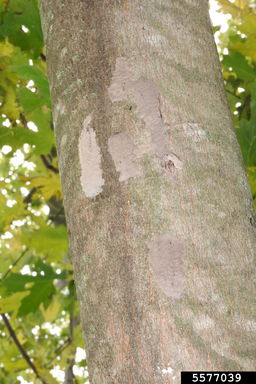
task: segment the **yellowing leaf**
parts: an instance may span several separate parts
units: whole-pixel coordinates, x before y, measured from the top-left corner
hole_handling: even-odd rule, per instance
[[[15,344],[8,339],[10,338],[3,338],[1,339],[0,358],[1,362],[4,361],[15,360],[15,358],[17,355],[17,348]]]
[[[5,94],[4,98],[4,102],[0,109],[1,114],[5,114],[6,116],[12,120],[18,120],[20,116],[20,113],[22,109],[18,105],[16,101],[16,90],[14,86],[11,82],[6,80],[5,83],[1,82],[1,77],[0,79],[0,83],[3,89]]]
[[[61,305],[60,304],[55,298],[48,307],[49,308],[45,309],[43,303],[40,304],[40,308],[42,312],[44,319],[47,322],[53,322],[57,317],[59,313]]]
[[[36,347],[36,354],[39,361],[40,359],[41,363],[43,359],[44,360],[46,356],[46,351],[44,346],[40,345]]]
[[[240,31],[248,36],[256,34],[256,14],[252,13],[244,15],[243,20],[243,22],[240,26],[239,24],[239,29]]]
[[[64,366],[67,366],[67,361],[72,360],[74,358],[76,351],[76,346],[72,344],[71,344],[65,348],[61,354],[62,367],[64,362]]]
[[[234,5],[241,9],[248,9],[248,0],[236,0],[232,3],[234,3]]]
[[[233,76],[231,77],[237,78],[237,76],[235,72],[225,71],[223,71],[222,74],[225,80],[226,80],[230,77]]]
[[[30,181],[30,187],[33,188],[38,188],[41,192],[45,199],[48,200],[53,196],[56,196],[59,200],[61,197],[61,187],[60,182],[59,175],[56,174],[52,172],[49,172],[48,177],[44,176],[40,176],[31,178],[26,178],[27,181]]]
[[[230,14],[234,17],[240,17],[242,12],[242,11],[246,6],[245,2],[241,0],[239,6],[236,2],[236,4],[232,3],[228,0],[218,0],[218,2],[221,8],[221,10],[223,13]]]
[[[15,198],[16,202],[17,202],[13,207],[9,207],[5,205],[1,206],[0,207],[0,211],[1,219],[4,225],[5,230],[9,230],[9,225],[11,224],[13,220],[16,220],[20,218],[23,218],[28,212],[25,205],[23,201],[23,197],[21,196],[16,195]]]
[[[82,331],[81,324],[79,324],[75,327],[74,332],[73,341],[77,348],[78,347],[84,348],[84,341],[82,336],[81,338]]]
[[[20,329],[19,328],[16,332],[16,335],[20,343],[20,344],[24,344],[27,340],[25,336],[24,335],[23,331]]]
[[[253,60],[256,60],[256,48],[255,50],[256,44],[256,35],[255,38],[249,38],[244,42],[238,42],[231,45],[232,50],[238,51],[244,55],[245,56],[249,57]]]
[[[30,292],[16,292],[8,297],[0,299],[0,312],[3,313],[7,313],[15,310],[16,312],[20,306],[22,299],[28,295],[29,295]]]
[[[5,206],[6,204],[6,199],[1,193],[0,195],[0,206]]]
[[[8,243],[10,244],[10,248],[6,249],[6,254],[11,256],[12,255],[16,252],[19,252],[22,246],[20,239],[19,231],[17,231],[13,237],[14,238],[8,239]],[[13,267],[12,270],[13,273],[18,273],[20,269],[19,267]],[[7,226],[6,225],[4,229],[7,231],[9,231],[9,227]]]
[[[11,56],[14,50],[14,46],[10,43],[9,43],[8,39],[6,39],[2,42],[0,42],[0,56]]]
[[[27,369],[28,365],[25,359],[18,359],[20,360],[10,361],[12,360],[6,361],[4,363],[4,367],[7,371],[11,371],[13,370],[17,371],[19,370],[23,370]]]
[[[41,366],[40,361],[36,359],[34,362],[34,364],[37,370],[42,378],[43,379],[48,383],[46,384],[58,384],[58,381],[50,374],[48,370]]]

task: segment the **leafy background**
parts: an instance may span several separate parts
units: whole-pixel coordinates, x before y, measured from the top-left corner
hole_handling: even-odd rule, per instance
[[[1,384],[28,383],[38,383],[53,384],[64,382],[85,383],[87,379],[86,361],[83,347],[78,307],[74,286],[72,263],[68,248],[66,230],[53,129],[48,82],[46,76],[46,61],[39,15],[36,0],[0,0],[0,197],[0,317],[0,380]],[[219,26],[213,28],[217,42],[226,89],[254,200],[256,201],[256,8],[255,1],[243,0],[218,0],[219,11],[228,16],[228,28],[223,32]]]

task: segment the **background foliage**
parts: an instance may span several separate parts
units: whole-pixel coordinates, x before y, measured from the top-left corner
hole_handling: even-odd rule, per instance
[[[78,308],[74,287],[72,263],[68,248],[64,215],[52,121],[49,89],[46,74],[46,60],[38,10],[36,0],[0,0],[0,186],[1,190],[0,197],[0,311],[2,319],[0,323],[0,383],[7,384],[22,382],[57,384],[71,376],[72,367],[74,372],[73,382],[84,384],[87,380],[86,363],[79,320]],[[240,144],[254,199],[256,201],[256,9],[255,1],[243,0],[218,0],[220,11],[230,16],[227,31],[221,33],[218,27],[214,29],[219,42],[219,51],[225,84],[238,139]]]

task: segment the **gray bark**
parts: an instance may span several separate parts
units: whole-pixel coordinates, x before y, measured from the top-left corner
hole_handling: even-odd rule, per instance
[[[226,98],[208,13],[208,1],[204,0],[41,0],[41,14],[47,52],[48,72],[65,208],[87,354],[91,384],[154,384],[179,383],[181,370],[255,370],[255,321],[254,314],[255,286],[253,274],[253,261],[256,248],[252,201]]]

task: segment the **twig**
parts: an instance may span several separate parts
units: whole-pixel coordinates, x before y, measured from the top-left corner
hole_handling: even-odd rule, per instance
[[[245,114],[247,119],[250,120],[250,117],[251,113],[250,108],[248,108],[247,112],[246,109],[248,107],[250,107],[251,97],[250,95],[246,95],[243,103],[239,108],[238,106],[239,116],[241,117],[245,109],[246,114],[245,112]]]
[[[56,358],[55,356],[54,360],[68,347],[71,343],[72,342],[69,337],[68,337],[67,341],[64,344],[57,348],[56,352],[55,350],[55,354]]]
[[[55,219],[58,218],[58,217],[64,209],[63,205],[61,208],[60,206],[60,208],[55,215],[49,215],[49,218],[53,223]],[[65,217],[64,213],[62,216],[63,216]],[[49,203],[48,201],[48,205],[50,205]]]
[[[28,195],[24,197],[23,202],[24,203],[30,203],[31,201],[31,199],[33,195],[37,190],[37,188],[33,187],[30,191]]]
[[[20,352],[22,356],[26,361],[29,366],[32,370],[36,376],[43,384],[47,384],[41,377],[37,370],[35,366],[19,341],[14,330],[11,325],[6,314],[2,313],[1,315],[4,322],[8,330],[10,335]]]
[[[51,164],[50,164],[45,155],[42,155],[40,156],[43,162],[46,167],[47,168],[51,170],[55,173],[57,174],[59,173],[58,169]]]
[[[231,91],[227,89],[226,88],[226,92],[239,99],[240,99],[242,98]]]
[[[3,281],[8,275],[12,270],[14,266],[16,266],[20,260],[21,260],[28,250],[29,249],[25,249],[21,254],[12,265],[12,267],[8,269],[5,273],[1,278],[1,282],[3,282]]]

